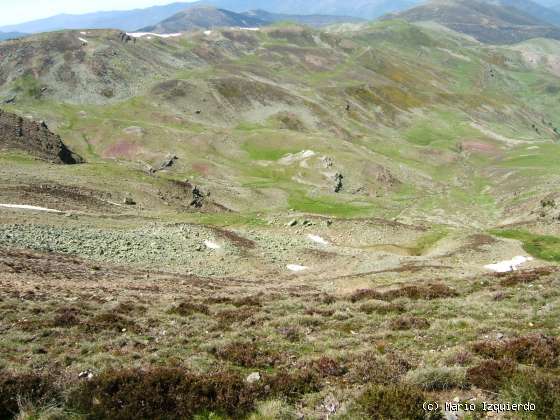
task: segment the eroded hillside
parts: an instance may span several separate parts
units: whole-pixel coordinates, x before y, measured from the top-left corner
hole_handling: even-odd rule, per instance
[[[539,404],[534,418],[554,418],[559,406],[547,396],[558,394],[558,262],[560,258],[559,165],[559,41],[538,39],[507,46],[486,45],[438,26],[386,21],[379,23],[335,26],[323,31],[285,24],[254,30],[211,30],[171,36],[129,34],[109,30],[56,32],[0,43],[0,94],[3,110],[25,125],[40,120],[86,163],[59,166],[14,146],[0,149],[0,310],[0,415],[114,418],[343,418],[423,418],[422,401],[518,401],[530,395]]]

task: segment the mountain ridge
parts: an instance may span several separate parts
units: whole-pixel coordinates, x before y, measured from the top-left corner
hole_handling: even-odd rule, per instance
[[[139,32],[166,33],[173,33],[182,32],[199,29],[207,29],[217,27],[260,27],[269,23],[257,17],[251,16],[209,6],[200,6],[202,7],[189,8],[178,13],[162,21],[155,25],[138,29]]]
[[[355,0],[351,3],[347,1],[338,0],[334,1],[320,1],[311,3],[292,0],[280,3],[270,0],[207,0],[189,3],[183,2],[172,3],[168,5],[123,11],[105,11],[76,15],[57,15],[38,20],[0,27],[0,31],[9,32],[15,31],[27,33],[34,33],[68,29],[106,29],[110,28],[131,31],[140,28],[154,25],[188,8],[193,8],[203,6],[211,6],[237,13],[241,13],[253,10],[265,10],[269,13],[295,15],[333,15],[372,19],[389,12],[406,8],[418,3],[421,0]]]
[[[138,29],[138,32],[145,32],[165,34],[183,32],[200,29],[209,29],[217,27],[261,27],[280,22],[289,22],[306,25],[313,27],[320,27],[340,23],[361,23],[366,21],[362,19],[350,17],[330,15],[297,15],[277,14],[261,10],[254,10],[242,13],[236,13],[224,9],[220,9],[210,6],[201,6],[199,7],[189,8],[170,17],[155,25]]]
[[[385,16],[385,20],[398,18],[413,22],[431,21],[442,25],[458,32],[469,35],[482,42],[500,44],[514,44],[528,39],[541,37],[556,39],[560,39],[560,28],[540,20],[521,10],[502,3],[474,0],[434,0],[427,3],[402,12]]]

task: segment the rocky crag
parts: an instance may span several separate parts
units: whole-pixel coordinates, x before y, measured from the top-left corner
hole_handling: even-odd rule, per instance
[[[64,144],[59,136],[51,132],[44,122],[38,122],[26,119],[15,114],[0,110],[0,148],[17,149],[25,151],[37,157],[54,163],[63,164],[76,164],[82,162],[82,158],[71,151]]]

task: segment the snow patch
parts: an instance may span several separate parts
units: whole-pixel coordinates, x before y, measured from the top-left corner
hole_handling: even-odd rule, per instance
[[[311,150],[305,150],[295,154],[289,154],[280,159],[278,162],[283,165],[289,165],[295,162],[300,162],[306,159],[308,159],[315,156],[316,154],[317,153]]]
[[[78,37],[78,38],[82,43],[87,44],[88,44],[88,40],[85,39],[81,37]]]
[[[256,27],[242,27],[239,29],[243,30],[248,31],[260,31],[260,28]]]
[[[300,265],[292,264],[288,265],[287,264],[287,269],[293,272],[300,272],[304,271],[308,269],[308,267]]]
[[[64,212],[58,210],[40,207],[28,205],[3,204],[0,204],[1,209],[2,208],[6,208],[23,210],[38,211],[57,213],[62,213]]]
[[[204,30],[204,35],[209,36],[213,33],[211,30],[206,30],[205,32]]]
[[[484,268],[500,273],[510,272],[512,271],[516,271],[520,265],[522,265],[527,262],[533,261],[535,259],[531,257],[519,256],[513,257],[513,259],[496,263],[495,264],[491,264],[484,266]]]
[[[80,34],[83,35],[87,35],[88,33],[84,31],[81,31]]]
[[[309,234],[308,237],[310,240],[316,243],[323,245],[329,245],[329,242],[327,241],[323,238],[319,236],[315,235]]]
[[[181,33],[159,34],[146,32],[135,32],[131,33],[126,34],[134,38],[141,38],[145,36],[148,36],[150,40],[151,38],[152,37],[167,38],[178,37],[182,35],[182,33]]]
[[[204,242],[205,246],[209,249],[217,250],[222,248],[222,247],[214,242],[208,240]]]

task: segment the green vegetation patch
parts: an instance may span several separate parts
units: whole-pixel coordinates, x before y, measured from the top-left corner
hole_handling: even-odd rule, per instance
[[[418,239],[415,245],[411,249],[413,255],[420,256],[422,255],[438,242],[442,239],[447,236],[448,232],[442,229],[438,229],[430,232],[423,236]]]
[[[26,75],[17,79],[14,84],[14,91],[22,93],[32,98],[38,99],[41,95],[41,91],[42,87],[40,81],[31,75]]]
[[[295,210],[308,213],[329,215],[343,217],[349,217],[361,215],[367,212],[372,207],[357,204],[336,202],[325,197],[311,197],[307,196],[302,193],[292,193],[288,200],[289,206]]]
[[[492,230],[491,234],[504,238],[519,240],[523,243],[523,249],[534,257],[547,261],[560,262],[560,238],[553,236],[541,235],[533,234],[527,231],[521,230],[515,230]]]
[[[442,112],[433,114],[429,118],[420,121],[406,131],[405,138],[408,142],[422,146],[435,145],[450,146],[454,147],[457,140],[466,137],[481,135],[475,130],[464,120],[458,115],[448,112]]]
[[[290,153],[296,153],[298,150],[290,149],[285,149],[267,145],[259,142],[247,141],[242,145],[242,149],[248,153],[250,158],[254,160],[276,161],[280,159],[284,156]]]

